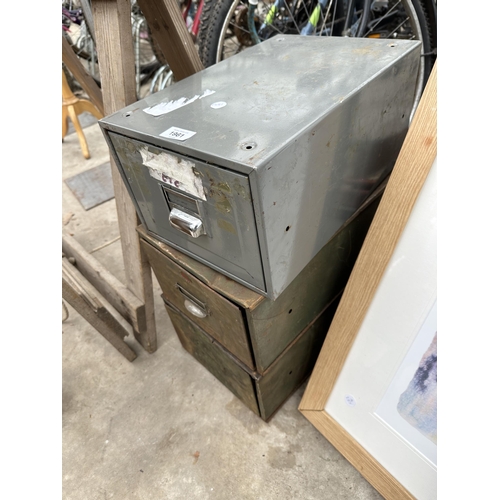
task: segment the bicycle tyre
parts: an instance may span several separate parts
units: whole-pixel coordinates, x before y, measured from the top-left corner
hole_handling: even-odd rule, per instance
[[[198,37],[198,48],[200,57],[204,67],[208,67],[226,58],[223,52],[223,46],[227,32],[231,31],[241,44],[240,51],[253,44],[248,34],[244,36],[246,19],[244,11],[247,6],[247,0],[206,0],[203,9]],[[419,71],[414,110],[420,98],[421,94],[430,74],[435,58],[435,52],[436,42],[432,34],[436,32],[435,26],[431,26],[430,17],[425,5],[421,0],[402,0],[405,4],[405,12],[408,16],[413,36],[422,41],[422,64]],[[241,7],[238,14],[236,14],[237,8]],[[236,19],[240,14],[240,21]],[[291,32],[283,31],[287,35]]]

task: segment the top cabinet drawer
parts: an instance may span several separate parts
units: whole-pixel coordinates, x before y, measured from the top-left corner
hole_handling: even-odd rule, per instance
[[[147,143],[110,132],[109,137],[113,147],[111,151],[115,153],[118,167],[127,180],[126,184],[135,203],[139,214],[145,226],[162,240],[223,273],[265,292],[265,286],[255,219],[248,176],[192,159]]]
[[[147,256],[166,298],[194,322],[218,341],[253,371],[255,367],[249,344],[247,332],[242,312],[238,307],[210,288],[176,264],[144,240],[141,240],[141,244]]]

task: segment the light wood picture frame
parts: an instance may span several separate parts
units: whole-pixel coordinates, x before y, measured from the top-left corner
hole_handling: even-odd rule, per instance
[[[298,409],[348,461],[387,499],[411,499],[416,498],[407,488],[382,465],[372,447],[371,453],[349,433],[349,425],[342,425],[325,410],[330,397],[346,366],[346,362],[398,243],[411,215],[418,197],[436,159],[437,149],[437,61],[433,69],[377,211],[347,285]]]

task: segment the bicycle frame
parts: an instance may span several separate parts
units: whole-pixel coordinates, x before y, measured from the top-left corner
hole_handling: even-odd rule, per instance
[[[195,15],[191,27],[188,28],[190,33],[192,33],[195,37],[198,35],[201,18],[202,11],[204,3],[204,0],[199,0]],[[192,4],[192,0],[188,0],[188,1],[184,10],[182,13],[183,18],[187,26],[187,20]]]

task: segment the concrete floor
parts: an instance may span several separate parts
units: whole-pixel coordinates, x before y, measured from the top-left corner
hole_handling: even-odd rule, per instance
[[[347,499],[372,500],[382,498],[297,410],[305,386],[301,387],[268,423],[263,422],[181,347],[160,299],[160,288],[154,279],[158,350],[153,354],[147,354],[131,336],[126,339],[139,356],[130,364],[95,330],[69,306],[69,319],[62,323],[63,471],[62,497],[66,500],[203,499],[232,500],[303,499],[318,500]],[[114,275],[123,280],[124,273],[114,199],[86,212],[63,181],[63,224],[89,252],[104,264]],[[91,158],[84,160],[75,133],[68,135],[62,145],[63,179],[109,161],[108,151],[98,125],[94,120],[82,115]]]

